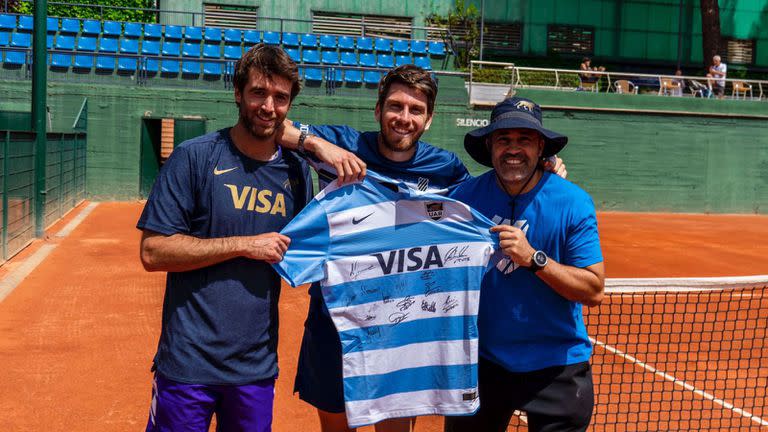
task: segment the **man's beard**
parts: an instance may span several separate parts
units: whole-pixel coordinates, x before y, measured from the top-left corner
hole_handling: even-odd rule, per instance
[[[393,142],[388,139],[387,134],[383,131],[379,134],[381,142],[385,148],[395,153],[403,152],[407,152],[413,149],[423,133],[413,134],[410,140],[405,141],[401,140]]]
[[[244,127],[247,132],[254,138],[261,140],[270,138],[274,136],[277,130],[277,126],[280,122],[276,118],[275,126],[269,128],[265,128],[257,126],[251,119],[244,110],[241,108],[239,113],[240,117],[240,121]],[[254,116],[259,114],[257,112]]]

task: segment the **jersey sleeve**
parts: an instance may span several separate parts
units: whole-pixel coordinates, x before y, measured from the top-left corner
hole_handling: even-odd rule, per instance
[[[360,134],[360,132],[348,126],[338,125],[308,125],[310,133],[326,140],[346,150],[354,152],[358,148],[357,144]],[[299,128],[302,124],[298,122],[294,122],[295,127]]]
[[[603,261],[597,225],[596,215],[593,202],[585,193],[581,203],[573,206],[572,220],[569,227],[563,264],[583,268]]]
[[[178,147],[173,152],[162,168],[153,186],[143,211],[137,224],[137,228],[149,230],[165,235],[182,234],[188,234],[191,230],[191,222],[194,209],[196,192],[195,183],[195,170],[193,158],[188,149],[184,147]]]
[[[291,239],[289,247],[281,261],[273,266],[278,273],[293,287],[307,283],[318,281],[325,278],[325,263],[327,259],[330,244],[329,229],[325,211],[317,200],[312,200],[280,233],[287,236]]]

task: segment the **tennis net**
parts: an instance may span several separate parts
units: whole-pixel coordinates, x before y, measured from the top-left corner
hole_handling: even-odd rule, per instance
[[[664,431],[768,430],[768,345],[765,338],[768,325],[768,298],[764,294],[768,281],[768,276],[728,278],[610,279],[606,281],[606,295],[600,307],[585,309],[584,316],[594,347],[592,360],[595,392],[595,407],[591,431]]]

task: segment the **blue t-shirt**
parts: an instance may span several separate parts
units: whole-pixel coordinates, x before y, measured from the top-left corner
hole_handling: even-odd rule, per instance
[[[163,308],[161,334],[154,362],[158,372],[167,378],[181,382],[203,384],[244,384],[275,377],[277,373],[277,302],[280,291],[280,278],[267,262],[237,258],[197,270],[168,273]],[[181,233],[199,238],[214,238],[254,235],[282,230],[294,216],[294,195],[293,190],[303,186],[306,201],[312,198],[312,189],[308,166],[294,154],[284,151],[269,162],[256,161],[242,154],[231,140],[228,128],[184,142],[176,148],[164,165],[153,187],[137,227],[166,235]],[[288,161],[292,156],[294,163],[290,169]]]
[[[282,261],[275,265],[278,272],[293,285],[320,281],[325,301],[340,338],[342,348],[344,394],[347,419],[352,427],[375,423],[387,418],[433,414],[448,415],[472,414],[477,408],[477,362],[478,358],[477,317],[481,282],[498,239],[489,230],[493,223],[468,206],[440,195],[414,190],[371,172],[362,182],[339,187],[334,182],[322,191],[282,233],[293,239]]]
[[[436,193],[446,193],[448,189],[472,177],[456,154],[418,140],[416,152],[410,160],[401,162],[392,161],[382,156],[378,150],[378,132],[361,132],[347,126],[322,125],[309,127],[310,132],[355,154],[367,164],[368,168],[382,175],[406,184],[414,189]],[[335,170],[329,165],[309,159],[318,174],[319,189],[325,188],[336,176]],[[310,296],[321,296],[318,284],[311,284],[309,291]],[[298,128],[300,123],[295,123]]]
[[[479,315],[480,355],[514,372],[524,372],[588,361],[592,350],[582,315],[582,304],[568,300],[558,294],[528,269],[520,269],[506,257],[489,271],[483,281]],[[525,232],[528,241],[534,249],[543,250],[549,257],[562,264],[583,268],[603,261],[599,240],[594,205],[588,194],[576,185],[555,175],[545,172],[533,189],[515,199],[515,215],[510,215],[512,198],[498,186],[494,171],[489,171],[481,176],[465,182],[451,192],[450,196],[471,206],[497,224],[512,224]]]

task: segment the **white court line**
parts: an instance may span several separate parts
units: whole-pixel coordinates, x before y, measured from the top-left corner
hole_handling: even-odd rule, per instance
[[[22,283],[25,278],[30,275],[58,245],[56,244],[44,244],[35,252],[14,270],[0,281],[0,302],[2,302],[15,288]],[[82,211],[60,231],[54,237],[65,237],[85,219],[99,203],[91,203]]]
[[[647,364],[632,356],[602,342],[596,340],[590,337],[590,339],[594,345],[599,346],[608,351],[632,363],[636,364],[644,369],[661,377],[684,389],[692,392],[714,403],[732,411],[757,423],[763,426],[768,426],[768,421],[765,420],[743,409],[736,407],[732,404],[704,391],[696,389],[695,387],[675,377],[657,369]]]

